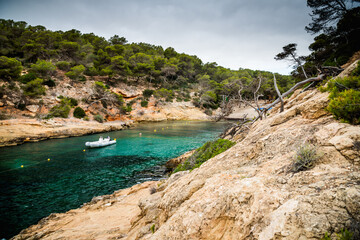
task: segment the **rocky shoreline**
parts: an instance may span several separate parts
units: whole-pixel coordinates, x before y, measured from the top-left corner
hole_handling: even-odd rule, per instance
[[[75,119],[67,119],[56,118],[47,120],[25,119],[13,119],[0,121],[0,147],[13,146],[29,142],[35,142],[55,138],[62,138],[106,132],[121,130],[130,127],[133,121],[116,121],[104,123],[99,123],[95,121],[86,121]]]
[[[246,135],[237,140],[236,145],[211,159],[195,170],[179,172],[167,179],[155,182],[145,182],[109,195],[97,197],[80,208],[59,214],[53,214],[23,231],[11,239],[174,239],[260,239],[264,240],[277,239],[321,239],[327,231],[334,238],[341,229],[349,229],[356,237],[360,236],[359,228],[360,224],[360,201],[359,172],[360,154],[354,143],[360,140],[359,127],[337,122],[323,110],[328,102],[328,94],[313,90],[302,93],[296,92],[288,99],[283,113],[275,114],[278,109],[273,109],[268,118],[252,125]],[[314,168],[296,173],[286,171],[298,147],[305,142],[312,142],[322,154]]]

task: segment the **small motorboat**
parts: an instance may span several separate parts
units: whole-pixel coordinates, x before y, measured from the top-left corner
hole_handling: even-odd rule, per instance
[[[104,138],[101,136],[98,141],[91,142],[87,142],[86,141],[85,146],[92,148],[100,147],[104,147],[109,145],[116,144],[116,139],[113,140],[112,141],[110,137]]]

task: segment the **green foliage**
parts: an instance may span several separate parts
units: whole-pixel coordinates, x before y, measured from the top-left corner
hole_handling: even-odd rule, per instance
[[[76,99],[72,98],[67,98],[69,102],[71,107],[77,106],[78,105],[78,101]]]
[[[35,74],[45,78],[46,77],[51,75],[55,72],[56,68],[52,63],[44,60],[39,60],[35,63],[37,64],[32,64],[30,70],[31,72],[35,73]]]
[[[30,73],[25,74],[20,77],[20,81],[25,84],[31,81],[36,79],[37,78],[35,73],[30,72]]]
[[[203,107],[207,108],[211,108],[215,109],[218,108],[217,101],[217,95],[212,91],[206,91],[201,97],[201,103]]]
[[[46,90],[44,86],[41,84],[43,84],[43,80],[39,78],[37,78],[27,83],[23,86],[24,94],[24,95],[32,97],[37,97],[45,94]]]
[[[158,90],[157,90],[153,93],[155,98],[161,99],[159,98],[164,98],[168,101],[172,100],[174,96],[174,92],[172,90],[164,89],[166,88],[162,88]]]
[[[149,89],[145,89],[143,92],[143,97],[146,99],[150,98],[151,96],[154,92],[154,90]]]
[[[69,71],[65,74],[72,79],[85,80],[84,74],[88,76],[102,75],[111,78],[121,79],[125,82],[137,84],[144,84],[140,81],[147,81],[149,88],[155,87],[169,91],[182,90],[191,88],[198,89],[200,99],[204,93],[203,100],[209,97],[208,91],[215,93],[216,97],[210,97],[217,100],[204,104],[211,108],[216,108],[222,99],[221,94],[230,97],[237,96],[240,86],[245,86],[261,74],[265,81],[259,92],[269,99],[276,96],[272,83],[272,74],[268,72],[254,71],[247,69],[231,70],[219,66],[215,63],[203,63],[198,57],[176,52],[174,48],[169,47],[165,51],[162,47],[145,43],[128,43],[124,37],[114,36],[107,40],[92,33],[84,34],[74,29],[67,31],[51,31],[42,26],[30,26],[23,22],[0,19],[1,41],[0,55],[10,58],[21,59],[26,67],[33,64],[31,72],[43,79],[49,79],[55,68],[50,61],[56,62],[56,67],[64,71]],[[187,101],[191,100],[190,96],[178,93],[174,94],[162,90],[157,93],[158,98],[171,102],[175,98]],[[276,75],[280,91],[287,91],[294,81],[288,76]],[[35,79],[24,79],[24,84]],[[244,92],[251,93],[252,88],[248,88]],[[0,67],[0,71],[7,68]]]
[[[360,124],[360,91],[352,90],[354,89],[350,89],[339,93],[337,97],[331,99],[327,109],[334,115],[336,119],[340,119],[345,122],[356,125]]]
[[[151,231],[154,235],[155,231],[155,224],[153,224],[150,228]]]
[[[56,84],[54,80],[50,78],[42,83],[44,84],[42,85],[47,85],[48,87],[52,87],[56,86]]]
[[[54,117],[56,117],[67,118],[71,109],[71,107],[70,100],[66,98],[63,98],[59,104],[50,109],[50,111],[47,117],[49,118]]]
[[[183,164],[179,164],[175,169],[173,172],[174,173],[179,171],[192,170],[201,166],[201,164],[208,160],[209,159],[225,151],[234,145],[235,145],[235,142],[223,139],[218,139],[218,140],[205,143],[202,147],[198,148]]]
[[[82,65],[78,65],[73,67],[72,66],[71,71],[67,72],[65,75],[70,78],[74,80],[82,80],[84,79],[80,77],[82,77],[85,70],[85,67]]]
[[[335,235],[337,236],[336,240],[352,240],[353,238],[353,233],[349,231],[346,229],[341,229],[341,232]],[[325,233],[324,237],[320,239],[323,240],[331,240],[331,238],[329,234],[327,233]]]
[[[9,58],[5,56],[0,56],[0,78],[6,80],[11,80],[19,78],[22,70],[22,63],[14,58]]]
[[[141,102],[141,107],[148,107],[148,101],[144,100],[142,101]]]
[[[306,143],[299,147],[293,159],[293,160],[290,171],[295,172],[304,171],[310,169],[314,167],[316,162],[319,158],[320,157],[318,153],[317,152],[316,147],[312,145]]]
[[[335,79],[328,82],[327,87],[324,87],[320,90],[326,90],[330,92],[329,96],[330,100],[327,110],[333,114],[335,118],[354,125],[360,124],[360,76],[352,76],[339,79]]]
[[[104,90],[108,90],[110,87],[109,86],[104,84],[103,82],[95,81],[95,85],[98,86]]]
[[[94,115],[93,119],[98,122],[101,123],[103,123],[104,120],[102,116],[100,115]]]
[[[86,116],[86,114],[84,110],[80,107],[76,107],[73,113],[73,116],[80,119]]]
[[[56,63],[56,67],[61,70],[65,71],[69,71],[70,69],[70,63],[66,61],[60,61]]]
[[[357,66],[351,73],[352,76],[360,76],[360,61],[358,61],[357,64]]]

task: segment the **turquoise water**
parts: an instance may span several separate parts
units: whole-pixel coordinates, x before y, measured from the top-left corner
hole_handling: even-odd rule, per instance
[[[197,122],[185,122],[150,123],[142,124],[132,129],[100,134],[62,139],[56,139],[35,143],[29,143],[13,147],[0,148],[0,207],[1,211],[0,224],[0,238],[8,238],[16,234],[22,229],[36,223],[42,218],[54,212],[64,212],[72,208],[76,208],[89,201],[95,196],[110,194],[116,190],[129,187],[140,182],[159,179],[163,177],[161,165],[170,159],[200,146],[207,141],[214,139],[227,127],[229,123]],[[84,150],[84,142],[98,140],[99,136],[109,136],[117,139],[117,144],[102,148]]]

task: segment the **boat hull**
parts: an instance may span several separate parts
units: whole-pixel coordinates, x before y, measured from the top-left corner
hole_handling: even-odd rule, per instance
[[[113,140],[109,141],[105,141],[99,142],[101,141],[90,142],[86,142],[85,145],[86,147],[93,148],[105,147],[111,145],[112,145],[116,143],[116,140]]]

